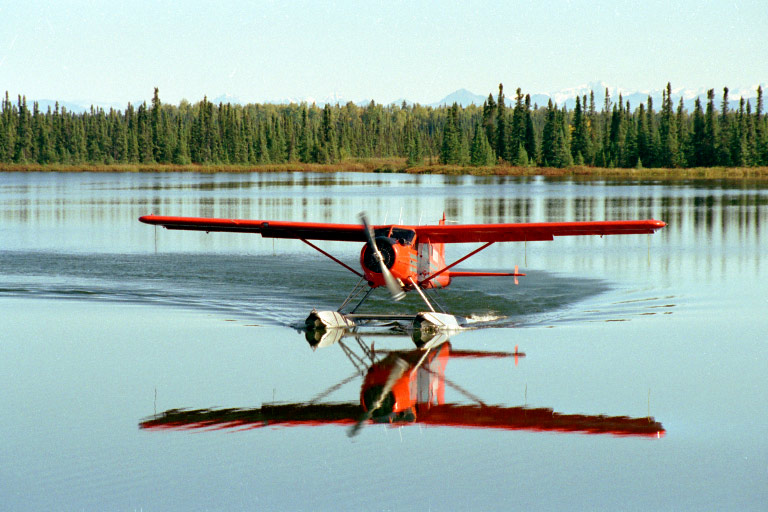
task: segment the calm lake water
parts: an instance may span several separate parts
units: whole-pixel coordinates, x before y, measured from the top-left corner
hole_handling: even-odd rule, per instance
[[[768,276],[768,189],[753,183],[567,181],[563,180],[355,174],[0,174],[0,508],[4,510],[680,510],[763,510],[768,496]],[[519,264],[520,284],[497,278],[457,280],[437,297],[450,312],[468,317],[475,326],[423,355],[409,338],[381,330],[314,349],[299,328],[311,308],[336,309],[358,278],[298,241],[270,240],[256,235],[165,231],[137,222],[144,213],[353,223],[364,209],[374,223],[434,223],[443,215],[459,223],[594,220],[657,218],[669,225],[654,235],[570,238],[524,244],[496,244],[461,265],[462,270],[508,271]],[[383,423],[368,422],[359,403],[366,376],[396,356],[419,368],[417,416]],[[397,312],[424,309],[415,296],[393,307],[381,291],[370,301],[372,311]],[[326,250],[357,267],[360,244],[319,243]],[[458,259],[477,245],[450,246],[447,259]]]

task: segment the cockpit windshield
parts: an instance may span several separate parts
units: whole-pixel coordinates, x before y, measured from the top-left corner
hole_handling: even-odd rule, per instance
[[[399,242],[405,244],[403,245],[408,245],[412,243],[415,237],[415,231],[407,229],[400,228],[394,227],[390,236],[395,239]]]
[[[390,227],[382,227],[374,230],[374,234],[376,238],[381,237],[392,238],[405,245],[410,245],[413,241],[415,237],[415,231],[412,230],[388,226]]]

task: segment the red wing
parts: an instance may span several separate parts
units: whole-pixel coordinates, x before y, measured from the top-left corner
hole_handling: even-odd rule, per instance
[[[449,225],[419,226],[414,228],[420,241],[435,243],[503,242],[536,241],[550,241],[556,236],[604,235],[629,234],[650,234],[665,226],[666,222],[655,220],[636,220],[630,221],[561,222],[553,223],[482,224],[468,225]]]
[[[163,226],[168,229],[179,230],[191,230],[213,232],[259,233],[262,237],[277,238],[345,241],[366,242],[365,234],[360,224],[310,223],[306,222],[290,222],[259,220],[247,220],[208,218],[176,217],[148,215],[138,219],[144,223]]]
[[[650,234],[665,226],[665,222],[654,220],[638,220],[636,221],[613,221],[579,222],[498,224],[407,226],[402,227],[415,230],[420,241],[435,243],[504,242],[521,241],[540,241],[551,240],[556,236],[635,234]],[[208,218],[176,217],[148,215],[141,217],[140,221],[149,224],[160,225],[168,229],[185,230],[250,233],[258,233],[267,238],[282,238],[364,242],[366,238],[362,226],[357,224],[344,224]]]

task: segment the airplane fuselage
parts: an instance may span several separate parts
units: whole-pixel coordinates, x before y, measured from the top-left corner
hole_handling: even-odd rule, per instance
[[[444,243],[431,243],[427,240],[419,240],[414,231],[394,226],[376,230],[375,242],[389,271],[400,283],[405,290],[414,289],[414,283],[423,288],[438,288],[447,287],[451,281],[450,272],[446,271],[427,281],[423,281],[433,274],[445,268]],[[385,282],[378,263],[371,253],[370,248],[366,245],[361,249],[360,262],[366,281],[373,287],[384,286]]]

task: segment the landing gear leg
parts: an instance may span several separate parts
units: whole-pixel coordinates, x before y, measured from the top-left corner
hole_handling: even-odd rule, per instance
[[[353,300],[361,293],[364,288],[365,279],[361,278],[354,287],[337,311],[340,312]],[[372,289],[371,287],[361,300],[354,308],[356,310],[362,303],[367,297]]]
[[[372,292],[374,288],[368,288],[354,307],[347,313],[342,312],[348,305],[361,294],[367,285],[365,280],[361,279],[355,286],[340,307],[335,311],[318,311],[314,308],[305,321],[306,330],[316,330],[321,331],[331,328],[338,328],[345,329],[354,328],[356,325],[354,321],[346,316],[354,313],[362,305]]]
[[[432,312],[435,312],[435,310],[431,303],[429,301],[424,293],[415,281],[411,278],[408,279],[408,280],[421,297]]]
[[[369,289],[364,295],[358,303],[349,313],[350,314],[354,314],[357,310],[374,290],[373,288],[369,288]]]

